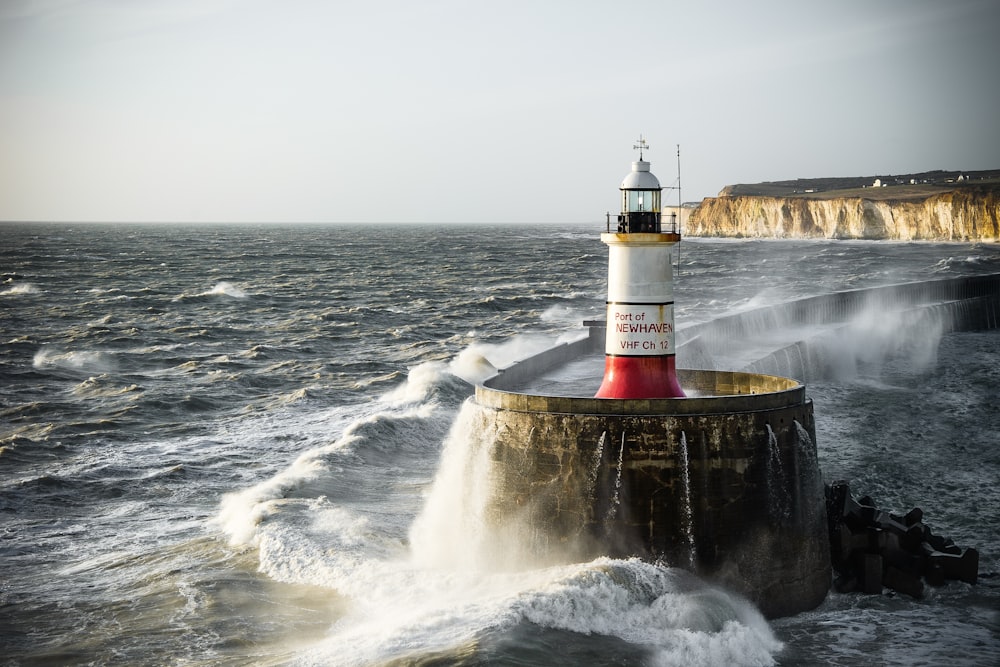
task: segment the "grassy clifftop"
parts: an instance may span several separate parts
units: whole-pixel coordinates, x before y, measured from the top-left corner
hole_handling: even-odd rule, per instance
[[[720,197],[738,196],[793,197],[816,199],[843,198],[861,198],[878,201],[891,200],[924,199],[947,192],[968,189],[986,191],[1000,191],[1000,170],[964,172],[939,170],[913,174],[878,176],[839,177],[788,180],[751,184],[739,184],[727,186],[719,193]]]
[[[727,237],[872,239],[1000,242],[1000,176],[999,172],[933,172],[903,176],[813,179],[729,186],[717,197],[704,199],[685,221],[686,235]]]

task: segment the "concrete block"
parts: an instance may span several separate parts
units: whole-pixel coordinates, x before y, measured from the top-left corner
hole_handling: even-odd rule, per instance
[[[909,527],[922,522],[923,514],[922,510],[919,508],[914,508],[903,517],[903,524]]]
[[[865,554],[863,557],[863,566],[861,572],[861,591],[868,594],[876,594],[881,593],[883,584],[882,578],[883,564],[883,560],[881,556],[877,554]]]
[[[923,582],[920,576],[905,572],[893,566],[886,566],[883,578],[883,583],[887,587],[915,598],[922,598],[924,587]]]
[[[976,549],[970,548],[960,555],[941,553],[936,553],[929,556],[928,561],[935,566],[940,566],[945,579],[959,580],[971,584],[977,583],[979,555]]]
[[[928,561],[925,566],[924,571],[924,577],[927,584],[936,587],[944,585],[947,581],[941,563]]]
[[[886,534],[882,529],[876,526],[869,526],[865,532],[867,543],[865,547],[865,551],[870,554],[875,553],[880,553],[885,550],[886,542]]]

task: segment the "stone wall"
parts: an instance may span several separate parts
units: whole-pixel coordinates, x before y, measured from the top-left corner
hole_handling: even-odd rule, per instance
[[[584,559],[604,555],[619,557],[636,556],[684,567],[748,597],[769,617],[788,615],[815,607],[823,600],[830,585],[830,564],[822,479],[817,464],[812,406],[797,383],[767,376],[725,373],[699,371],[680,376],[686,388],[693,384],[755,387],[782,386],[778,392],[698,399],[661,399],[647,402],[674,406],[670,414],[605,412],[596,414],[575,409],[596,399],[565,399],[547,406],[566,409],[562,412],[533,409],[519,395],[477,387],[476,432],[491,443],[493,463],[491,521],[500,532],[527,543],[537,560]]]

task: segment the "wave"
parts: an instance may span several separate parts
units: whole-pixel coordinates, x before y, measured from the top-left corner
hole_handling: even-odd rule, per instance
[[[429,542],[459,553],[471,536],[437,532],[442,525],[474,534],[484,515],[454,506],[454,495],[442,492],[450,481],[448,460],[464,464],[466,456],[454,453],[467,443],[470,410],[452,411],[440,407],[469,389],[454,373],[471,376],[495,369],[487,354],[496,359],[523,354],[540,341],[522,340],[515,344],[470,346],[450,363],[429,362],[410,369],[405,382],[356,410],[368,412],[351,421],[335,441],[305,451],[286,469],[253,487],[224,497],[215,521],[234,546],[257,547],[260,572],[277,581],[328,588],[347,600],[342,617],[330,619],[331,633],[292,661],[304,665],[361,665],[463,653],[524,627],[610,637],[638,646],[656,665],[770,665],[781,646],[760,614],[747,601],[712,587],[684,572],[637,560],[598,559],[592,562],[526,568],[516,571],[450,558],[426,547]],[[434,443],[429,436],[451,424],[440,473],[421,516],[416,522],[414,503],[423,504],[423,492],[412,466],[423,461],[429,483],[444,433]],[[476,487],[487,472],[465,470],[460,464],[458,473],[472,480],[459,488]],[[403,478],[393,472],[394,467],[407,469]],[[394,482],[402,478],[407,488],[400,491]],[[360,488],[367,475],[370,488]]]
[[[357,389],[366,389],[385,384],[395,384],[404,374],[399,371],[393,371],[379,376],[357,379],[352,386]]]
[[[366,464],[398,465],[404,462],[433,467],[437,456],[429,455],[429,449],[436,453],[451,413],[447,407],[456,404],[469,393],[469,386],[449,371],[447,365],[440,362],[427,362],[411,369],[405,382],[389,391],[371,403],[353,407],[355,417],[335,441],[303,452],[283,471],[247,489],[225,495],[214,522],[227,536],[233,546],[247,546],[259,543],[259,526],[269,517],[278,512],[288,499],[314,498],[327,494],[361,494],[365,483],[379,485],[379,480],[362,471]],[[284,396],[283,406],[293,403],[308,395],[307,391]],[[355,474],[346,484],[339,476],[347,468]]]
[[[495,373],[497,369],[504,368],[516,362],[544,351],[563,339],[563,336],[556,336],[540,334],[514,336],[499,344],[485,343],[474,343],[465,348],[454,358],[449,367],[451,372],[473,384],[481,382]],[[566,335],[573,337],[580,335],[578,330]]]
[[[267,410],[271,410],[292,405],[310,398],[310,391],[308,387],[302,387],[292,391],[274,396],[263,403],[260,407]],[[234,375],[225,373],[221,371],[214,371],[215,375],[219,380],[230,381],[237,378]],[[213,378],[211,373],[209,379]]]
[[[367,494],[364,483],[380,483],[370,472],[365,472],[366,460],[378,457],[382,454],[397,455],[400,445],[413,442],[399,437],[398,431],[409,421],[425,421],[434,416],[429,405],[397,413],[377,412],[356,420],[349,425],[340,438],[329,444],[307,450],[298,456],[291,465],[275,475],[247,489],[224,496],[214,522],[227,536],[232,546],[259,546],[261,526],[268,518],[295,506],[299,502],[309,502],[318,498],[334,497],[355,500]],[[384,488],[377,488],[374,493],[384,492]],[[291,514],[283,514],[281,519],[287,519]]]
[[[138,394],[143,392],[142,388],[135,384],[131,384],[123,386],[110,380],[108,374],[102,374],[98,376],[92,376],[73,387],[73,393],[78,396],[85,398],[105,398],[130,394]]]
[[[774,663],[773,654],[782,648],[762,615],[745,600],[709,585],[684,571],[631,559],[623,561],[602,558],[583,566],[569,566],[564,576],[519,596],[514,610],[535,625],[588,635],[593,634],[616,637],[631,643],[651,647],[654,665],[766,665]]]
[[[239,299],[244,299],[248,297],[248,294],[242,289],[231,283],[223,281],[218,283],[210,290],[202,294],[202,296],[226,296]]]
[[[98,374],[112,372],[117,369],[117,364],[113,356],[105,352],[92,350],[74,351],[63,351],[56,348],[44,347],[36,352],[33,359],[33,367],[37,369],[59,369]]]
[[[0,296],[15,296],[40,293],[41,289],[30,283],[23,283],[14,285],[4,290],[0,291]]]
[[[741,598],[710,586],[685,572],[637,560],[604,559],[516,573],[467,572],[416,568],[373,540],[369,523],[341,509],[314,507],[314,523],[309,527],[290,527],[269,531],[262,545],[261,570],[277,580],[331,588],[351,602],[351,611],[334,622],[329,636],[294,660],[300,665],[369,665],[397,660],[418,663],[425,656],[446,657],[462,653],[525,625],[589,636],[613,637],[643,648],[654,665],[771,665],[782,646],[758,611]]]
[[[294,661],[303,665],[367,665],[396,660],[418,662],[423,655],[446,656],[483,644],[488,637],[501,636],[524,624],[580,634],[614,637],[646,649],[656,665],[771,665],[782,646],[760,613],[744,600],[707,584],[685,572],[635,559],[619,560],[602,557],[591,562],[561,565],[512,573],[424,567],[409,558],[404,544],[388,537],[364,515],[319,499],[298,502],[295,518],[263,526],[259,543],[261,572],[278,581],[329,588],[348,600],[350,612],[331,621],[331,634]]]
[[[565,327],[577,327],[586,319],[596,319],[605,317],[605,312],[595,307],[588,312],[583,312],[577,307],[575,307],[560,304],[551,306],[543,311],[540,316],[541,321],[558,325]]]
[[[23,441],[34,443],[45,442],[56,429],[56,425],[49,423],[43,424],[28,424],[12,426],[12,427],[0,430],[0,444],[5,448],[9,446],[15,445]],[[6,453],[4,449],[0,449],[0,459]]]
[[[201,299],[215,297],[224,297],[236,299],[247,299],[250,295],[241,288],[232,283],[225,281],[221,281],[208,290],[203,292],[192,294],[182,294],[172,300],[179,301],[189,299]]]
[[[937,261],[933,266],[929,267],[929,273],[936,274],[954,275],[955,271],[963,269],[965,267],[973,267],[980,269],[984,272],[990,272],[994,271],[1000,257],[988,254],[973,254],[961,256],[951,256],[945,257]],[[970,250],[983,249],[978,246],[973,246]]]
[[[381,396],[378,401],[386,404],[401,407],[434,401],[446,395],[454,399],[461,395],[467,395],[472,388],[462,382],[462,378],[454,372],[452,365],[433,361],[420,364],[410,369],[406,377],[406,381]]]

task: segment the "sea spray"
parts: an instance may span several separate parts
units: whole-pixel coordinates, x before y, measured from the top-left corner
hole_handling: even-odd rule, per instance
[[[384,484],[386,480],[373,478],[365,470],[366,460],[392,456],[399,463],[409,460],[416,461],[410,471],[433,465],[426,457],[437,449],[438,442],[426,440],[424,434],[439,433],[438,423],[450,416],[447,406],[441,406],[462,388],[453,385],[460,382],[439,362],[426,362],[411,369],[405,382],[381,396],[377,402],[342,410],[346,414],[355,413],[356,417],[345,424],[342,434],[332,442],[309,448],[298,455],[288,467],[269,478],[245,489],[224,496],[214,522],[226,534],[233,545],[256,545],[258,525],[285,505],[290,497],[312,497],[323,494],[349,497],[358,493],[367,486]],[[420,430],[414,437],[401,439],[405,432],[416,428]],[[280,405],[296,403],[284,401]],[[387,438],[393,432],[396,438]]]
[[[431,655],[448,662],[522,625],[617,638],[645,648],[655,665],[771,665],[782,646],[760,614],[747,602],[706,584],[690,573],[634,559],[620,560],[601,558],[589,562],[510,573],[481,573],[418,569],[410,563],[339,558],[336,551],[301,546],[298,556],[288,555],[294,572],[311,572],[312,581],[349,593],[349,610],[331,629],[330,634],[295,662],[304,665],[364,665],[395,660],[419,662]],[[285,534],[282,539],[297,543],[303,536]]]
[[[482,382],[502,368],[550,348],[555,344],[562,341],[563,336],[556,337],[543,335],[522,335],[513,336],[502,343],[473,343],[461,351],[449,365],[449,370],[457,376],[471,383]]]
[[[873,300],[867,307],[854,315],[846,325],[832,332],[826,332],[807,342],[813,355],[826,360],[828,375],[840,380],[849,380],[864,376],[880,376],[894,360],[902,360],[913,370],[926,370],[936,362],[938,348],[944,332],[950,328],[949,315],[939,309],[923,308],[902,311],[890,309],[883,303]]]
[[[5,289],[0,290],[0,297],[7,296],[14,296],[32,294],[36,294],[41,291],[34,285],[29,283],[23,283],[21,284],[16,284]]]
[[[200,297],[213,296],[223,296],[238,299],[244,299],[249,296],[246,291],[234,284],[226,281],[219,282],[209,290],[196,295]]]
[[[633,644],[648,646],[655,665],[774,665],[773,654],[783,646],[773,635],[766,621],[752,605],[706,583],[684,570],[664,567],[637,559],[619,560],[600,558],[593,562],[552,571],[553,577],[543,588],[524,592],[516,607],[532,623],[586,635],[595,634],[617,637]]]
[[[424,567],[479,568],[490,553],[490,534],[487,514],[489,502],[493,492],[492,481],[491,442],[482,427],[483,411],[470,399],[462,407],[445,441],[437,474],[423,508],[410,530],[410,541],[414,562]]]
[[[52,346],[45,346],[38,350],[33,357],[32,366],[39,370],[57,369],[90,374],[115,372],[118,365],[112,353],[99,350],[65,350]]]

